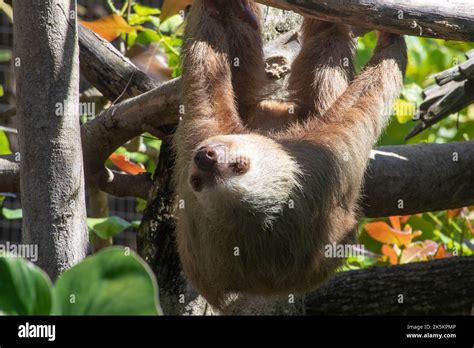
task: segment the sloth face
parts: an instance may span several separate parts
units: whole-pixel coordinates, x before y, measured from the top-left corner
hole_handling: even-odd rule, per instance
[[[210,138],[198,145],[193,154],[189,175],[189,184],[196,195],[204,200],[209,201],[223,193],[228,200],[234,198],[240,202],[247,202],[252,205],[263,206],[279,203],[288,198],[291,191],[298,187],[299,168],[295,160],[274,140],[256,134],[244,134],[242,135],[224,135]]]

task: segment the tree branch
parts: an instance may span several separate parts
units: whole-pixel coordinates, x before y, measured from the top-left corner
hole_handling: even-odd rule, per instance
[[[364,191],[364,196],[362,200],[363,212],[368,217],[378,217],[411,214],[429,211],[435,211],[470,205],[474,203],[474,166],[474,142],[456,142],[445,144],[423,144],[380,147],[371,154],[373,158],[370,163],[365,180]]]
[[[400,0],[396,1],[388,0],[346,0],[338,1],[316,0],[256,0],[260,3],[281,9],[294,11],[304,16],[332,22],[338,22],[373,30],[375,29],[399,34],[437,38],[448,40],[474,41],[474,14],[471,0],[456,0],[452,1],[438,0]]]
[[[452,257],[452,258],[394,266],[368,268],[363,270],[344,272],[339,274],[325,286],[320,289],[305,296],[305,306],[306,314],[311,315],[329,314],[334,315],[386,315],[390,314],[407,315],[444,315],[449,314],[470,315],[474,301],[474,257]]]
[[[113,192],[107,191],[112,188],[109,175],[104,170],[104,162],[117,148],[129,140],[145,132],[156,134],[158,128],[164,125],[178,121],[178,98],[177,85],[181,79],[175,79],[136,97],[128,99],[105,110],[92,120],[82,125],[81,130],[82,135],[86,177],[89,184],[98,185],[103,190],[112,194],[119,192],[118,187],[113,188]],[[122,194],[129,191],[132,186],[122,189]],[[141,183],[145,178],[139,178]],[[129,177],[129,184],[133,179]],[[120,182],[125,182],[123,178]]]
[[[106,168],[101,172],[99,174],[97,186],[101,188],[103,191],[118,197],[137,197],[148,200],[153,184],[150,173],[134,175],[125,174],[117,171],[113,171]]]
[[[82,73],[90,83],[96,87],[105,97],[112,101],[124,100],[139,95],[152,89],[158,86],[159,82],[155,81],[139,69],[118,51],[116,50],[114,46],[94,33],[83,25],[79,25],[80,68]]]

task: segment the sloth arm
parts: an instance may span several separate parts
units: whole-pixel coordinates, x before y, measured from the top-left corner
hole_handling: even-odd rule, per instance
[[[232,58],[231,50],[226,33],[227,29],[219,20],[209,14],[204,5],[204,0],[195,0],[188,20],[185,40],[183,48],[183,87],[181,91],[184,102],[185,111],[178,128],[178,136],[180,140],[178,144],[178,151],[190,152],[202,141],[216,135],[241,133],[244,128],[238,113],[232,82],[231,62]]]
[[[391,34],[381,33],[373,57],[361,73],[355,78],[344,92],[323,115],[314,114],[301,124],[295,124],[287,132],[279,134],[276,138],[298,162],[304,171],[309,174],[308,181],[309,196],[318,197],[318,210],[325,215],[336,204],[351,212],[357,199],[371,150],[381,133],[390,116],[392,104],[399,94],[403,85],[403,77],[407,63],[405,42],[402,36]]]
[[[305,19],[301,31],[302,48],[292,65],[288,88],[292,99],[297,105],[299,112],[299,119],[303,120],[312,115],[318,116],[324,114],[347,88],[354,75],[353,57],[355,52],[356,41],[352,36],[351,29],[347,25],[326,22],[313,19]]]

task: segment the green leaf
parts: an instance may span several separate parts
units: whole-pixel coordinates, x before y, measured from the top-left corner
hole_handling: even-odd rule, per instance
[[[138,152],[128,152],[130,160],[137,163],[141,163],[144,164],[150,160],[150,158],[148,155]]]
[[[141,224],[141,220],[135,220],[131,222],[132,226],[132,227],[137,229],[139,228]]]
[[[4,131],[0,130],[0,155],[4,155],[11,154],[8,137],[6,135]]]
[[[139,25],[149,21],[151,17],[149,16],[141,16],[137,14],[131,14],[129,18],[128,19],[128,24],[133,25],[131,26],[138,25]]]
[[[139,33],[136,39],[136,42],[140,44],[147,45],[153,42],[157,42],[161,40],[161,37],[156,31],[146,28],[144,30]]]
[[[63,315],[157,315],[162,313],[158,300],[158,290],[154,276],[147,264],[134,253],[119,247],[111,247],[104,250],[93,256],[88,257],[83,261],[61,275],[56,284],[56,300],[53,313]]]
[[[160,14],[161,12],[159,9],[150,7],[143,5],[139,4],[135,4],[133,7],[135,13],[141,16],[146,16]]]
[[[0,259],[0,312],[9,315],[49,315],[51,311],[52,301],[52,292],[51,283],[48,277],[42,270],[26,260],[15,257],[8,257],[2,256]]]
[[[175,33],[176,31],[183,22],[183,19],[181,15],[177,14],[165,20],[159,27],[161,32],[166,33]]]
[[[9,62],[11,60],[12,56],[12,51],[9,49],[0,49],[0,62]]]
[[[147,201],[145,200],[140,198],[136,198],[136,212],[139,213],[143,213],[147,206]]]
[[[153,25],[157,30],[160,27],[161,23],[161,21],[159,17],[154,16],[150,16],[149,18],[149,22],[153,24]]]
[[[104,218],[87,218],[87,224],[90,231],[92,231],[102,239],[107,239],[113,237],[118,234],[122,232],[132,225],[129,222],[121,218],[116,216]]]
[[[0,0],[0,11],[2,11],[9,19],[12,24],[13,22],[13,11],[12,7],[3,0]]]
[[[405,85],[401,93],[402,95],[407,101],[419,103],[423,101],[422,97],[422,93],[423,91],[422,87],[415,83],[413,83]]]
[[[22,210],[21,208],[17,209],[11,209],[3,207],[2,210],[2,214],[5,219],[10,220],[22,219]]]

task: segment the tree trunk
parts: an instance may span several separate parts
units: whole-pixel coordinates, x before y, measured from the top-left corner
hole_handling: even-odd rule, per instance
[[[32,0],[30,1],[14,1],[15,66],[18,85],[18,102],[19,136],[21,156],[21,195],[23,211],[22,242],[36,244],[39,248],[38,265],[42,268],[54,279],[63,271],[85,258],[88,238],[87,234],[82,153],[79,123],[79,79],[78,42],[76,18],[76,2],[71,0]]]

